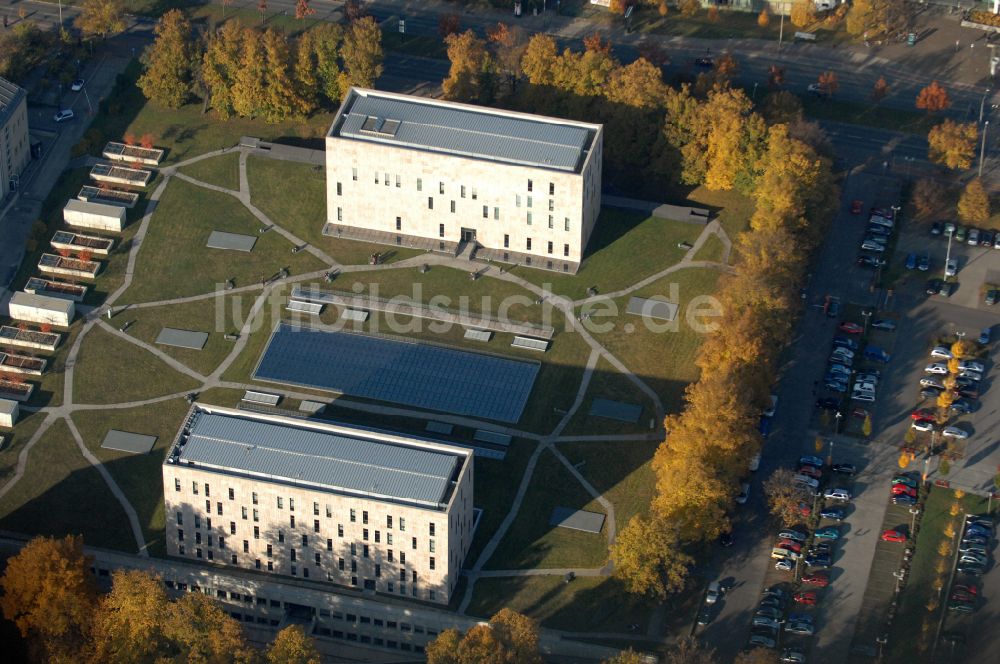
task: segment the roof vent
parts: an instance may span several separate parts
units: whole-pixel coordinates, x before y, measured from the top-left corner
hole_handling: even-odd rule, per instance
[[[373,116],[368,116],[362,125],[361,130],[363,132],[374,133],[378,133],[379,127],[381,124],[381,119],[377,117]]]

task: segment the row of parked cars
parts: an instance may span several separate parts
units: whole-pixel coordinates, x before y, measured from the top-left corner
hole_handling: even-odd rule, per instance
[[[953,222],[933,222],[929,233],[933,236],[939,236],[943,238],[951,237],[956,242],[965,243],[970,246],[977,246],[1000,249],[1000,233],[958,225]]]
[[[985,516],[967,515],[963,529],[962,539],[959,545],[956,570],[958,574],[952,585],[947,606],[948,610],[958,613],[973,613],[979,606],[982,600],[976,578],[983,575],[988,570],[994,538],[995,527],[991,518]]]
[[[949,362],[954,358],[951,350],[944,346],[935,346],[930,352],[930,356],[933,361],[925,366],[926,376],[919,380],[921,399],[936,399],[942,394],[949,391],[954,399],[949,408],[950,414],[966,414],[975,410],[986,368],[982,361],[971,359],[958,360],[958,372],[954,379],[954,386],[949,390]],[[911,412],[911,427],[918,431],[931,432],[936,430],[936,413],[928,409],[919,409]],[[940,431],[943,436],[958,439],[969,438],[968,432],[957,426],[947,426]],[[988,330],[984,330],[982,337],[989,341]]]
[[[866,233],[862,240],[860,247],[862,251],[870,253],[876,260],[880,260],[887,248],[888,243],[894,231],[895,219],[895,211],[891,209],[871,208]]]
[[[824,382],[826,388],[841,394],[846,393],[853,377],[851,388],[851,400],[869,402],[875,402],[876,388],[881,374],[878,370],[855,372],[854,364],[859,352],[859,343],[848,336],[840,335],[834,338]],[[890,355],[881,348],[873,345],[866,345],[863,355],[864,359],[884,363],[890,361]],[[864,331],[861,326],[852,322],[841,322],[839,329],[849,335],[859,335]],[[890,319],[876,319],[871,325],[875,329],[895,330],[896,322]]]

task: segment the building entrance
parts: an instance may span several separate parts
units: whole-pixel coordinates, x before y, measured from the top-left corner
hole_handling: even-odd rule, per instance
[[[476,229],[462,228],[461,231],[461,238],[462,242],[472,242],[476,241]]]

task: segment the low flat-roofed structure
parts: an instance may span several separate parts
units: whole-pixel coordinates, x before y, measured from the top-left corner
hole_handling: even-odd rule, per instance
[[[120,206],[70,199],[64,207],[63,212],[64,221],[71,226],[89,228],[119,232],[123,229],[126,223],[126,208]]]
[[[69,326],[75,315],[75,303],[68,299],[30,293],[20,291],[12,294],[9,304],[9,311],[11,318],[21,321],[65,327]]]
[[[17,401],[6,399],[0,399],[0,426],[7,428],[12,428],[16,422],[19,414],[19,405]]]
[[[333,423],[197,404],[188,415],[163,466],[165,501],[170,524],[167,531],[168,553],[337,583],[447,604],[472,538],[472,451],[429,440]],[[348,556],[354,560],[354,572],[341,561]],[[252,508],[253,520],[242,519]],[[400,541],[393,545],[393,533]]]

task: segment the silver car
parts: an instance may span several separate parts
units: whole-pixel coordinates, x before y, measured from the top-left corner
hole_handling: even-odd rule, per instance
[[[975,371],[981,373],[985,372],[985,367],[983,363],[977,361],[971,360],[959,360],[959,370],[968,370]]]

